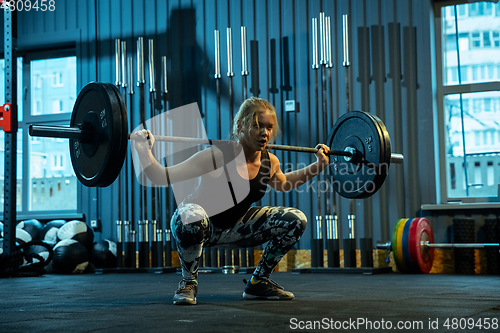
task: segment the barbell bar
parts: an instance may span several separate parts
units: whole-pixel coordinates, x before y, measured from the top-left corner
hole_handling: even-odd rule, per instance
[[[448,248],[446,249],[455,248],[472,248],[476,249],[487,248],[491,248],[500,247],[500,243],[431,243],[428,241],[421,241],[419,245],[423,247],[434,248]],[[392,250],[391,241],[386,243],[377,243],[377,249],[381,249]]]
[[[399,271],[405,273],[429,273],[432,268],[435,248],[446,248],[450,249],[457,248],[495,248],[500,247],[500,243],[434,243],[434,235],[429,221],[425,218],[416,218],[412,219],[400,219],[396,224],[393,230],[391,242],[379,243],[376,246],[377,249],[384,249],[393,252],[394,260]]]
[[[129,137],[126,105],[118,89],[112,83],[91,82],[85,86],[79,94],[73,108],[69,127],[29,125],[29,135],[37,137],[67,138],[70,142],[70,154],[76,177],[87,187],[106,187],[113,183],[120,172],[125,156]],[[375,194],[384,182],[390,163],[403,163],[404,155],[391,153],[389,135],[382,121],[375,116],[361,111],[353,111],[342,115],[332,128],[326,143],[330,148],[329,155],[332,155],[330,166],[333,188],[342,196],[352,198],[365,198]],[[177,142],[189,142],[201,144],[212,144],[223,141],[206,139],[155,135],[156,141]],[[268,149],[313,153],[317,153],[317,148],[268,144]]]
[[[422,241],[420,246],[423,246],[431,248],[485,248],[496,247],[500,247],[500,243],[447,243],[430,243],[427,241]]]
[[[86,134],[84,129],[80,127],[54,126],[37,125],[29,125],[29,132],[30,136],[40,137],[61,138],[80,140],[80,141],[91,140],[90,136]],[[188,137],[164,136],[154,135],[155,141],[168,142],[175,142],[190,143],[212,145],[214,141],[231,142],[230,140],[218,140]],[[317,153],[319,149],[308,147],[273,144],[267,144],[267,149],[311,153]],[[349,161],[356,153],[355,148],[350,147],[346,147],[347,150],[343,151],[335,150],[331,150],[325,155],[345,156]],[[391,153],[391,163],[401,164],[404,160],[403,154]],[[130,133],[127,138],[130,139]]]

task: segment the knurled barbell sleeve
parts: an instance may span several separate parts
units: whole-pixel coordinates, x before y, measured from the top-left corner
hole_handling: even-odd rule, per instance
[[[228,69],[227,76],[230,77],[234,76],[233,67],[232,47],[232,31],[230,27],[228,27],[227,30],[227,53],[228,65]]]
[[[115,39],[115,73],[116,77],[115,84],[117,86],[121,86],[122,82],[121,67],[121,44],[120,39]]]
[[[242,73],[241,71],[242,76],[247,76],[248,74],[247,54],[247,49],[246,32],[246,28],[245,26],[241,26],[241,42],[242,62]]]
[[[155,86],[156,86],[155,75],[154,56],[154,43],[153,39],[149,39],[149,66],[150,86],[150,92],[152,92],[152,93],[156,91]]]
[[[220,79],[221,78],[220,61],[220,49],[219,34],[219,30],[215,30],[214,32],[215,48],[215,72],[214,76],[216,79]]]
[[[343,66],[346,67],[350,66],[349,44],[349,28],[348,15],[344,13],[343,18]]]
[[[317,18],[312,18],[312,68],[314,69],[318,69],[319,67],[318,52],[318,47],[317,26]]]
[[[320,63],[321,65],[326,64],[326,38],[325,31],[326,33],[325,24],[325,13],[320,11],[319,15],[320,35]]]
[[[124,263],[123,260],[123,250],[122,231],[122,221],[116,221],[117,229],[117,236],[116,247],[117,263],[117,267],[122,268]]]
[[[122,80],[121,85],[123,88],[127,88],[128,84],[127,82],[128,78],[127,63],[127,56],[126,41],[122,41],[121,44],[121,62]]]
[[[138,37],[137,42],[137,63],[138,61],[137,68],[137,85],[140,86],[145,83],[145,79],[144,60],[144,54],[143,37]]]
[[[161,86],[161,90],[163,94],[167,94],[168,93],[168,89],[167,70],[167,58],[166,56],[162,56],[162,75]]]

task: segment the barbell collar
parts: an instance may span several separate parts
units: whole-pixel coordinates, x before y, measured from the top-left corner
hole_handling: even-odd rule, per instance
[[[379,249],[388,250],[388,251],[392,250],[392,246],[391,242],[386,242],[388,243],[378,243],[376,244],[376,248]]]
[[[402,164],[404,160],[404,156],[402,154],[396,153],[391,153],[391,163],[398,164]]]

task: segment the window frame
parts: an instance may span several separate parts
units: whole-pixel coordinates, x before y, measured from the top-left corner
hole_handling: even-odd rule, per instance
[[[435,106],[435,125],[436,151],[436,184],[437,204],[444,204],[459,201],[463,203],[486,203],[494,201],[495,197],[449,197],[447,189],[448,187],[448,179],[446,161],[446,133],[444,130],[446,122],[445,117],[444,103],[446,95],[463,94],[482,92],[500,91],[500,81],[445,85],[444,81],[446,73],[443,72],[444,67],[442,54],[443,52],[443,42],[442,27],[442,19],[441,12],[442,8],[453,4],[435,4],[434,13],[435,75]],[[457,14],[459,18],[464,15],[460,15],[459,6],[457,8]],[[474,183],[469,180],[469,186]],[[471,48],[472,46],[472,33],[471,35]],[[454,179],[450,179],[451,185]],[[456,3],[457,6],[463,3]],[[466,10],[466,16],[468,16],[467,9]],[[495,15],[495,9],[492,15]]]
[[[65,48],[63,49],[41,50],[32,50],[24,52],[20,55],[23,59],[23,79],[24,85],[22,93],[24,100],[22,114],[22,121],[19,122],[19,129],[22,129],[23,141],[23,176],[24,179],[30,179],[30,146],[29,125],[34,124],[64,126],[68,126],[71,118],[71,112],[64,113],[44,114],[32,114],[32,106],[30,85],[31,81],[31,61],[55,58],[70,57],[77,57],[75,48]],[[30,181],[22,181],[22,210],[16,213],[22,218],[45,218],[49,219],[58,218],[65,218],[69,216],[75,216],[82,210],[80,197],[81,193],[80,189],[81,185],[77,180],[76,201],[76,208],[63,210],[59,209],[55,210],[31,210],[31,206]],[[76,73],[78,83],[78,69]],[[40,81],[34,83],[39,86]],[[64,161],[68,164],[72,161]],[[74,89],[78,89],[77,85]]]

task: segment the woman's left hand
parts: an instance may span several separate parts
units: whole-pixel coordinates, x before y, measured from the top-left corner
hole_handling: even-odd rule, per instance
[[[330,148],[324,144],[318,144],[315,148],[319,150],[315,154],[317,159],[318,167],[319,165],[321,172],[329,163],[329,157],[327,154],[330,150]]]

